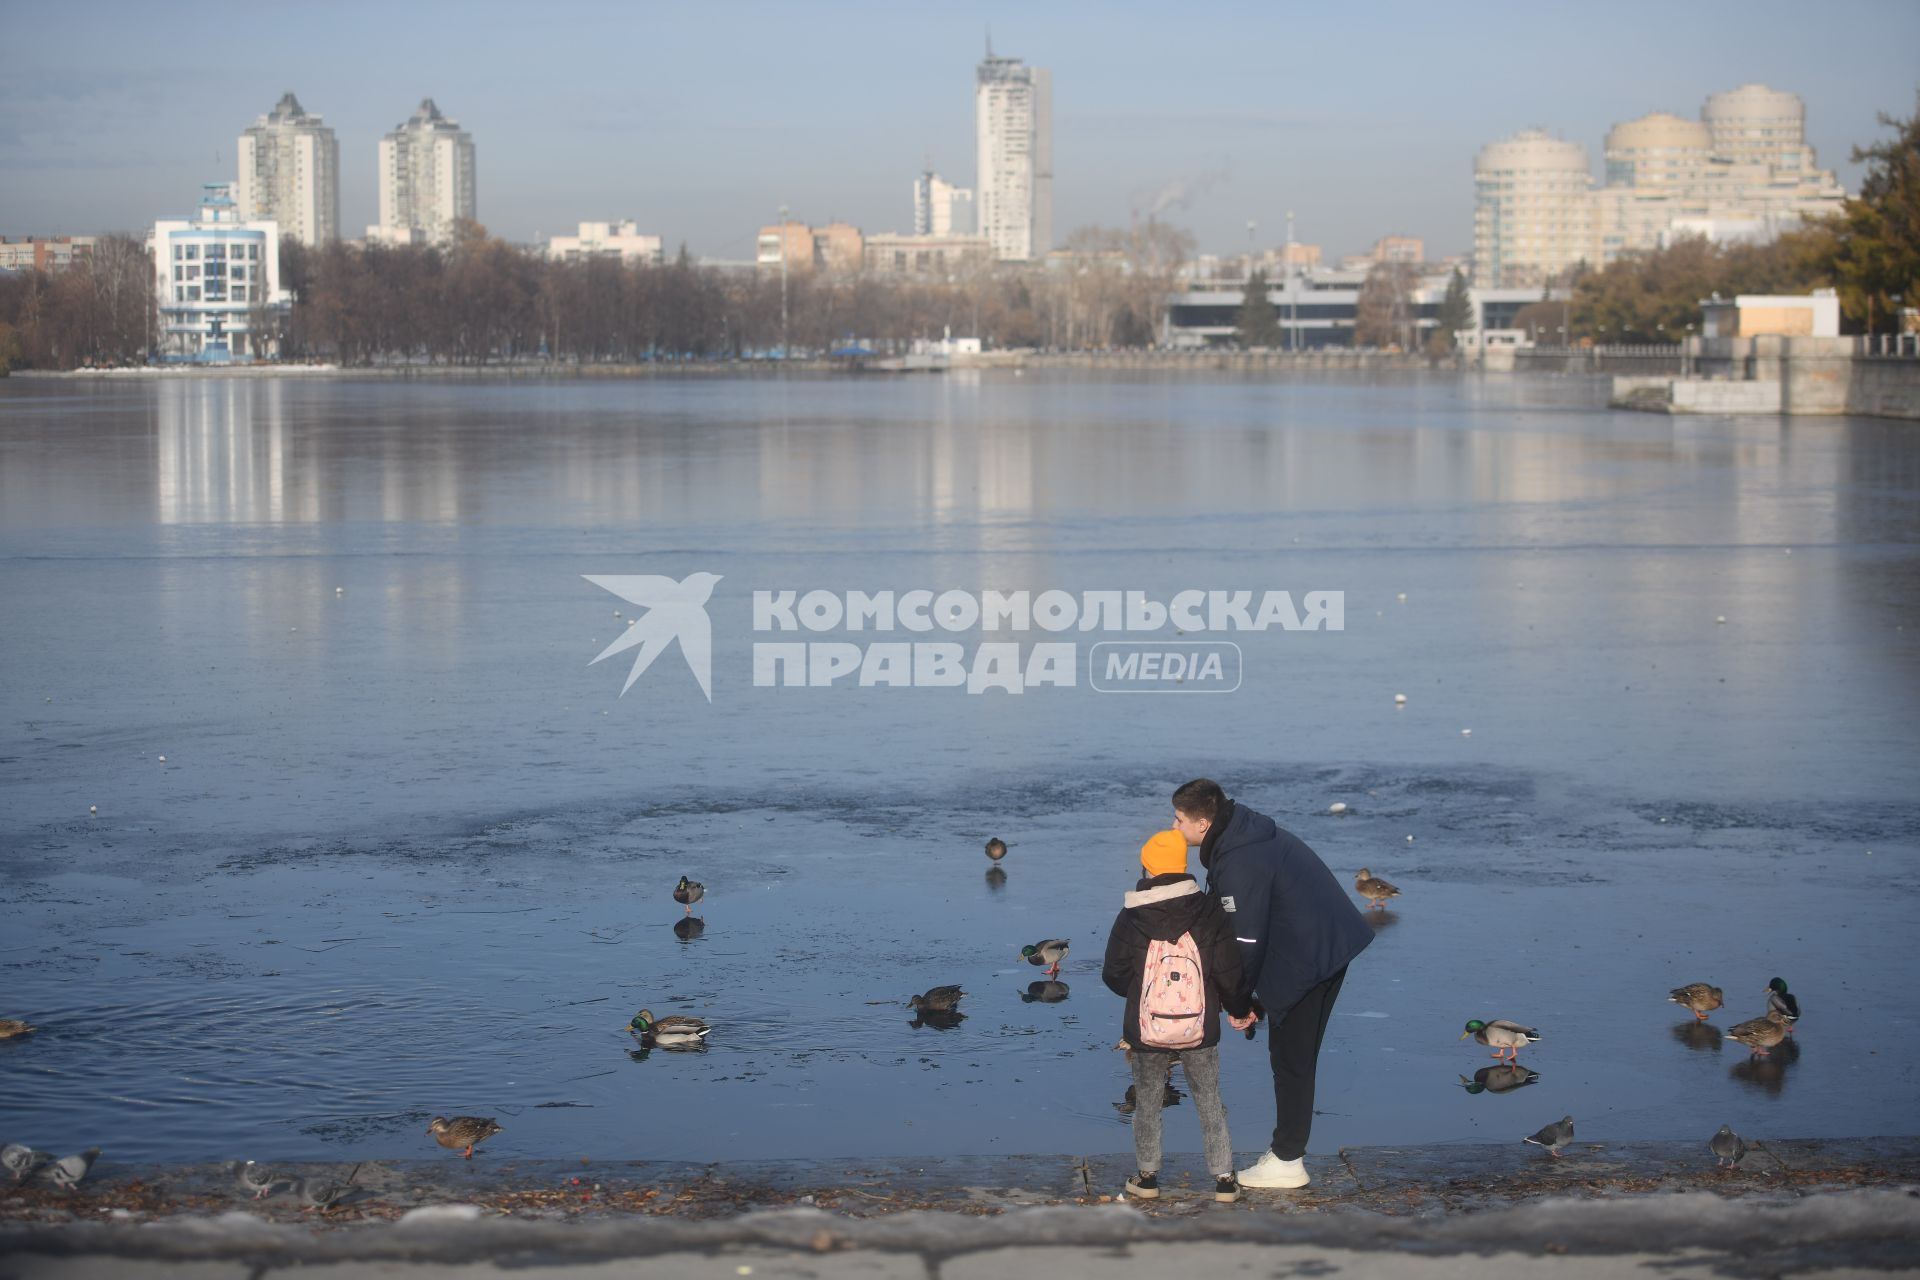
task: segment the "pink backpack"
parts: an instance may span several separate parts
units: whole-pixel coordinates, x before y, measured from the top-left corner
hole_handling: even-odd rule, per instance
[[[1150,941],[1145,963],[1139,1005],[1139,1036],[1142,1046],[1163,1049],[1185,1049],[1200,1046],[1205,1038],[1206,988],[1198,947],[1189,931],[1172,942],[1156,939]]]

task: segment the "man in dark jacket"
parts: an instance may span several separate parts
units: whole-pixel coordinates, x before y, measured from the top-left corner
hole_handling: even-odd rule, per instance
[[[1215,1199],[1229,1202],[1238,1198],[1239,1188],[1233,1177],[1233,1154],[1219,1088],[1218,1067],[1219,1017],[1223,1007],[1239,1025],[1252,1026],[1252,999],[1243,975],[1242,956],[1225,913],[1185,870],[1188,842],[1175,831],[1159,832],[1141,850],[1146,877],[1126,897],[1108,938],[1102,976],[1107,987],[1126,999],[1123,1035],[1134,1077],[1134,1131],[1138,1176],[1128,1181],[1128,1194],[1148,1198],[1158,1196],[1157,1173],[1162,1153],[1161,1108],[1174,1050],[1166,1043],[1155,1043],[1141,1032],[1143,982],[1153,942],[1176,943],[1184,935],[1191,935],[1206,993],[1198,1043],[1177,1048],[1200,1122],[1206,1158],[1216,1180]],[[1173,1044],[1192,1039],[1191,1033],[1168,1031],[1166,1038]],[[1192,1024],[1168,1019],[1158,1025],[1189,1028]]]
[[[1318,1054],[1349,962],[1371,943],[1374,933],[1327,867],[1308,845],[1267,818],[1230,800],[1216,782],[1197,778],[1174,791],[1175,829],[1200,847],[1200,862],[1208,873],[1208,890],[1230,919],[1248,977],[1269,1024],[1269,1054],[1275,1089],[1276,1121],[1270,1149],[1254,1166],[1239,1173],[1241,1185],[1258,1188],[1295,1188],[1309,1184],[1303,1160],[1311,1128]]]

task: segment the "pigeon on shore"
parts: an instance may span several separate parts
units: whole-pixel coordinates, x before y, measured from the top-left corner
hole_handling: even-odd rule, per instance
[[[314,1210],[325,1213],[348,1193],[349,1186],[327,1179],[301,1179],[296,1185],[296,1189],[304,1204],[303,1211]]]
[[[48,1175],[55,1185],[67,1190],[72,1190],[85,1178],[101,1152],[99,1148],[89,1148],[79,1153],[62,1158],[52,1164],[48,1170]]]
[[[1709,1150],[1721,1161],[1721,1167],[1730,1168],[1738,1166],[1749,1150],[1741,1137],[1732,1131],[1729,1125],[1723,1124],[1718,1131],[1709,1141]]]
[[[15,1182],[22,1182],[53,1159],[50,1153],[38,1151],[24,1144],[10,1143],[0,1149],[0,1166],[13,1176]]]
[[[1554,1158],[1558,1159],[1560,1149],[1570,1144],[1574,1136],[1574,1121],[1570,1115],[1557,1122],[1546,1126],[1524,1139],[1524,1142],[1545,1147]]]
[[[281,1180],[271,1169],[259,1165],[253,1159],[232,1164],[238,1185],[256,1200],[266,1198]]]

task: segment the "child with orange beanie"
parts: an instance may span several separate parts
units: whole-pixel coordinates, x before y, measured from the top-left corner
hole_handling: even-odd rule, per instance
[[[1186,870],[1188,845],[1178,831],[1163,831],[1150,838],[1140,851],[1144,877],[1126,898],[1108,938],[1102,977],[1109,989],[1127,999],[1122,1034],[1135,1080],[1133,1125],[1138,1174],[1127,1182],[1128,1193],[1141,1198],[1158,1197],[1157,1173],[1162,1157],[1162,1105],[1171,1061],[1177,1052],[1201,1125],[1207,1164],[1216,1181],[1215,1199],[1228,1203],[1240,1197],[1218,1077],[1219,1016],[1223,1008],[1238,1023],[1252,1016],[1251,995],[1243,976],[1240,952],[1225,913]]]

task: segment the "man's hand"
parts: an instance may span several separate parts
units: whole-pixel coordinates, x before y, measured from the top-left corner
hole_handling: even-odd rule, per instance
[[[1251,1013],[1243,1018],[1228,1014],[1228,1021],[1235,1030],[1249,1031],[1254,1028],[1258,1020],[1257,1014]]]

